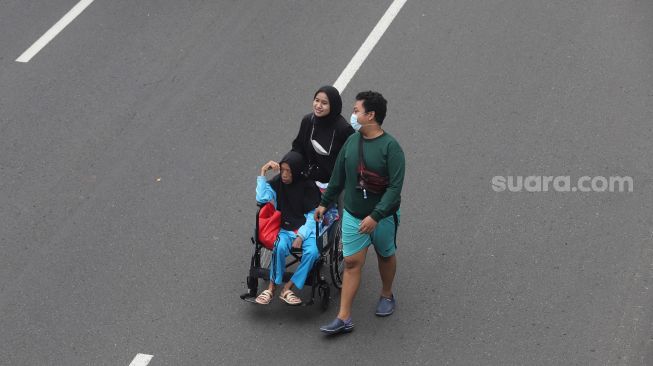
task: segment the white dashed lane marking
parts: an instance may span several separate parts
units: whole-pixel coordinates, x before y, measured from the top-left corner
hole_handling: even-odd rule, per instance
[[[130,366],[147,366],[152,358],[153,358],[153,355],[150,355],[138,353],[129,365]]]

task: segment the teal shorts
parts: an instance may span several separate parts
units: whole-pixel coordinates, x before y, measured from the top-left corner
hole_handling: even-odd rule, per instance
[[[359,233],[359,226],[362,220],[355,217],[345,210],[343,210],[342,232],[343,252],[345,257],[353,255],[372,244],[373,244],[377,253],[383,257],[389,257],[395,254],[396,248],[396,235],[400,214],[399,209],[396,213],[397,219],[396,225],[393,215],[387,217],[379,221],[374,231],[370,234]]]

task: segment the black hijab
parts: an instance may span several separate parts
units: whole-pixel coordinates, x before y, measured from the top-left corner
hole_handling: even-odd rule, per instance
[[[316,208],[320,201],[320,192],[314,181],[304,178],[302,173],[305,168],[305,163],[303,157],[299,153],[291,151],[283,157],[279,164],[288,163],[292,173],[292,181],[289,185],[282,182],[280,174],[274,177],[270,182],[277,195],[277,209],[282,213],[282,228],[293,231],[302,226],[306,221],[304,214]]]

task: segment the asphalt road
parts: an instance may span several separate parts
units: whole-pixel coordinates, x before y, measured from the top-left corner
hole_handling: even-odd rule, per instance
[[[374,258],[370,254],[354,309],[355,333],[327,339],[317,329],[336,314],[337,296],[324,314],[318,307],[290,308],[277,301],[265,308],[240,301],[251,253],[255,178],[261,164],[286,153],[317,87],[334,82],[391,2],[366,0],[354,2],[247,1],[97,0],[27,64],[13,61],[75,4],[75,0],[2,1],[0,9],[0,365],[128,365],[137,353],[154,355],[149,365],[287,364],[566,365],[653,365],[653,43],[653,3],[646,1],[409,0],[343,93],[346,117],[356,91],[380,90],[390,102],[385,128],[402,143],[408,163],[403,196],[396,285],[397,313],[379,320],[372,314],[380,286]],[[631,176],[634,192],[494,192],[492,176]]]

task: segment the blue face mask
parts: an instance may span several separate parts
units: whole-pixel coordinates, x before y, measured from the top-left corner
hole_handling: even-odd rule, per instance
[[[350,118],[350,124],[355,131],[359,131],[362,126],[358,121],[357,116],[356,114],[352,114]]]

